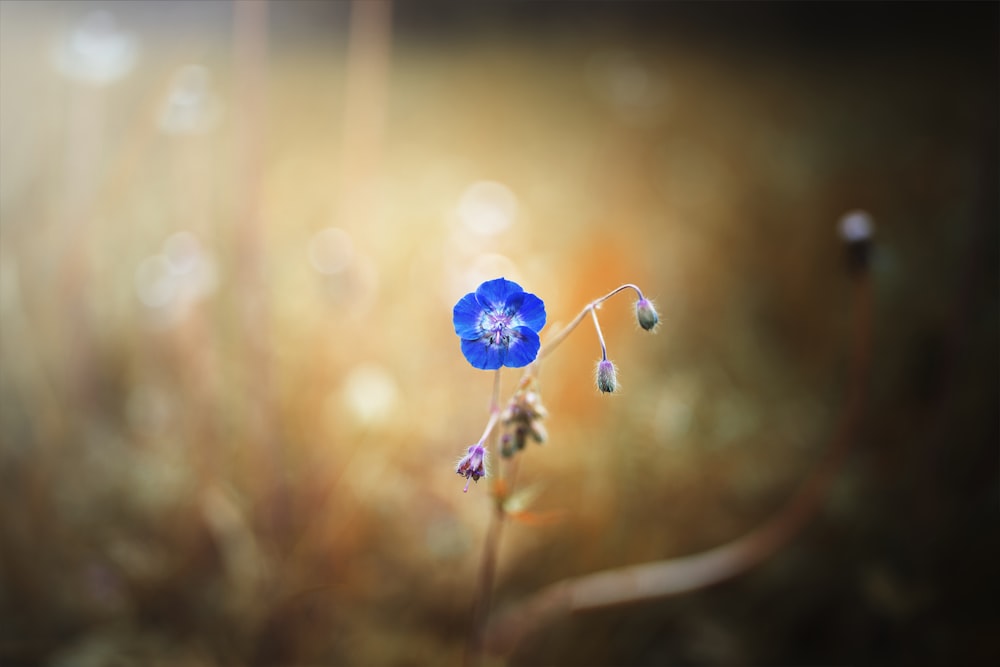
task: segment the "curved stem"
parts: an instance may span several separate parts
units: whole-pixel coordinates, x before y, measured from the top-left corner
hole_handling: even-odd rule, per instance
[[[506,516],[504,501],[512,493],[517,470],[517,459],[511,462],[510,478],[505,484],[501,479],[497,485],[496,500],[486,535],[475,595],[473,601],[469,630],[463,656],[463,664],[467,667],[478,664],[483,654],[486,636],[484,632],[490,608],[495,578],[499,547]],[[568,325],[561,330],[545,345],[541,347],[535,361],[526,368],[522,380],[536,372],[537,364],[557,347],[580,323],[589,311],[593,318],[602,349],[602,357],[606,359],[606,346],[595,311],[600,304],[622,291],[629,289],[635,290],[639,298],[644,298],[641,291],[635,284],[623,284],[585,306]],[[499,419],[500,370],[496,371],[489,419],[480,441],[481,445],[493,431]],[[493,468],[499,471],[500,465]]]
[[[606,346],[596,313],[596,308],[592,307],[591,306],[590,311],[599,340],[602,352],[602,360],[607,360]]]
[[[484,640],[485,648],[499,654],[508,654],[529,634],[537,631],[553,620],[577,612],[666,597],[700,589],[742,574],[773,555],[790,542],[819,510],[843,465],[854,441],[863,413],[872,342],[872,300],[870,278],[862,274],[855,286],[851,358],[846,400],[825,459],[801,487],[771,519],[749,534],[721,546],[693,555],[608,570],[555,583],[508,609],[487,625]]]
[[[590,304],[595,306],[610,298],[616,294],[627,289],[631,289],[635,291],[639,299],[644,298],[640,289],[635,284],[627,283],[622,285],[600,298]]]
[[[629,289],[635,290],[640,300],[644,296],[640,290],[635,284],[627,283],[618,287],[599,298],[589,303],[576,315],[572,321],[561,330],[546,343],[542,345],[535,360],[529,368],[528,373],[540,361],[551,353],[580,323],[586,315],[588,311],[592,311],[602,303],[622,291]]]

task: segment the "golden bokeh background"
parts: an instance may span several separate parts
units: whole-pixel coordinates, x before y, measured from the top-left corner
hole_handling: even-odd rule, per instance
[[[600,348],[588,321],[545,363],[542,380],[550,442],[525,451],[518,476],[553,522],[508,526],[500,552],[495,604],[502,608],[563,577],[698,552],[741,536],[777,510],[822,455],[843,402],[852,292],[836,221],[859,208],[875,220],[875,332],[870,401],[854,456],[819,514],[795,543],[746,576],[707,591],[564,619],[492,664],[899,664],[996,658],[997,462],[997,4],[729,3],[15,2],[0,2],[0,523],[0,663],[28,665],[426,665],[459,663],[491,501],[482,482],[463,495],[453,464],[486,423],[492,377],[463,360],[451,323],[451,305],[485,279],[506,275],[546,301],[549,336],[589,301],[628,281],[656,300],[663,321],[654,336],[638,329],[626,294],[604,304],[601,323],[623,387],[615,396],[600,396],[592,379]],[[503,374],[507,394],[519,376]]]

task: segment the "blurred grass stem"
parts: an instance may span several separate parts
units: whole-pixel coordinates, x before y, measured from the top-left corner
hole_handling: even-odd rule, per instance
[[[486,536],[476,592],[474,597],[470,629],[462,663],[467,666],[478,664],[484,648],[484,622],[488,616],[495,577],[496,565],[503,525],[506,517],[505,502],[513,492],[518,459],[514,459],[510,465],[510,473],[506,482],[498,475],[498,481],[495,485],[495,502]],[[623,284],[599,298],[587,304],[568,325],[558,332],[548,344],[542,346],[535,360],[524,372],[525,377],[530,376],[541,359],[553,350],[572,333],[588,313],[592,315],[602,349],[602,358],[606,359],[606,346],[595,311],[600,304],[622,291],[632,289],[642,298],[642,291],[635,284]],[[479,443],[484,442],[494,428],[499,417],[500,370],[496,371],[489,420]],[[493,468],[499,471],[501,466],[497,465]],[[491,447],[490,451],[495,451],[497,447]]]
[[[476,589],[474,595],[468,635],[462,662],[467,666],[478,664],[482,654],[482,630],[489,611],[495,577],[497,557],[504,519],[504,505],[503,501],[506,496],[502,492],[504,485],[499,474],[500,469],[499,458],[496,454],[496,446],[491,446],[487,451],[493,462],[492,469],[497,471],[498,480],[494,485],[496,492],[496,501],[488,526]],[[479,443],[483,444],[494,430],[500,414],[501,369],[497,369],[495,373],[490,404],[490,416]],[[494,437],[494,444],[498,438]]]
[[[389,237],[377,233],[378,182],[383,151],[385,121],[389,84],[392,31],[392,4],[381,0],[353,1],[350,7],[343,110],[342,145],[340,160],[340,194],[337,214],[342,227],[356,233],[372,233],[372,241],[379,241]]]
[[[575,613],[646,600],[652,600],[697,590],[740,575],[775,554],[790,541],[820,509],[839,474],[855,439],[862,417],[871,362],[872,328],[872,288],[869,274],[857,277],[854,287],[851,356],[845,402],[825,457],[813,474],[803,482],[798,492],[770,519],[748,535],[721,546],[695,555],[612,569],[558,582],[543,589],[526,600],[507,609],[486,627],[483,638],[484,648],[498,654],[510,654],[522,640],[554,620]]]
[[[235,178],[236,216],[234,229],[241,324],[245,333],[244,366],[252,379],[245,405],[246,416],[243,437],[261,447],[268,462],[267,468],[271,471],[270,488],[272,499],[266,522],[271,530],[280,531],[287,521],[287,489],[282,477],[282,451],[275,432],[274,393],[271,364],[270,315],[262,256],[265,243],[261,208],[266,122],[269,6],[266,0],[247,0],[233,5],[233,56],[235,72],[235,96],[241,111],[236,117],[235,136]]]

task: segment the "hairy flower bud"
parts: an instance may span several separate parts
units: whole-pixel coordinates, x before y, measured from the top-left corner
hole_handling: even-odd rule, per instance
[[[479,479],[487,476],[486,461],[486,450],[481,443],[470,446],[467,454],[459,459],[456,466],[456,473],[461,476],[465,477],[467,481],[463,491],[467,491],[469,486],[469,480],[477,482]]]
[[[643,297],[638,300],[635,305],[636,311],[636,316],[639,324],[645,331],[652,331],[657,325],[659,321],[658,314],[653,305],[649,300]]]
[[[603,393],[612,393],[616,390],[617,386],[616,368],[610,360],[604,359],[598,363],[596,375],[597,387]]]

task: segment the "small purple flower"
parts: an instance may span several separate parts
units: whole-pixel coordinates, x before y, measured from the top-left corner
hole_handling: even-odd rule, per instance
[[[456,474],[463,476],[468,480],[462,492],[467,492],[470,480],[478,482],[479,479],[487,476],[485,453],[485,449],[481,443],[470,446],[466,455],[459,459],[456,468]]]
[[[474,293],[466,294],[455,306],[453,312],[453,322],[456,333],[461,339],[461,348],[464,356],[474,367],[485,370],[499,369],[503,366],[516,368],[525,366],[535,360],[540,348],[539,331],[545,326],[546,314],[543,301],[533,294],[525,292],[518,284],[503,278],[498,278],[481,284]]]

